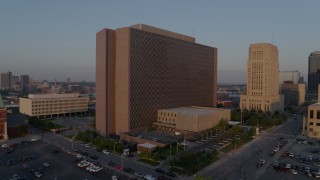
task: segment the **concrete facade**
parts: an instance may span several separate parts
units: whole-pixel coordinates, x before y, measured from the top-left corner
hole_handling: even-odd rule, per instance
[[[217,74],[217,49],[195,43],[195,39],[184,35],[153,27],[141,24],[132,26],[116,29],[117,30],[104,29],[98,32],[96,36],[96,94],[97,98],[96,111],[96,117],[97,131],[104,136],[113,133],[119,134],[122,133],[142,130],[152,125],[157,118],[157,109],[196,105],[199,106],[215,106],[216,102]]]
[[[210,108],[202,107],[182,107],[178,108],[158,110],[158,118],[154,125],[157,130],[171,132],[200,132],[211,128],[218,124],[220,120],[224,119],[230,122],[231,116],[231,110],[229,109]]]
[[[75,94],[29,94],[27,98],[19,98],[20,113],[30,116],[34,116],[40,118],[49,118],[57,116],[64,116],[74,114],[81,112],[88,112],[88,97],[83,97],[79,96],[76,92]]]
[[[284,105],[289,106],[298,106],[302,105],[305,101],[305,97],[306,95],[305,88],[306,90],[305,84],[295,84],[291,82],[293,81],[288,82],[286,81],[285,83],[281,84],[281,88],[280,89],[281,93],[284,97]]]
[[[316,138],[320,138],[320,103],[316,103],[309,106],[308,107],[308,114],[307,118],[304,119],[304,130],[307,137]]]
[[[246,109],[251,110],[251,109],[274,112],[275,111],[283,111],[283,96],[279,96],[279,72],[278,51],[277,47],[271,44],[267,43],[260,43],[256,44],[251,44],[249,50],[249,56],[247,66],[247,91],[246,95],[240,95],[240,109]]]

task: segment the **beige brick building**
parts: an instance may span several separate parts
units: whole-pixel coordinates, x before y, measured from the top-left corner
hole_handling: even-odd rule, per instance
[[[204,107],[181,107],[177,108],[158,110],[158,118],[154,125],[157,130],[171,132],[200,132],[211,128],[218,124],[220,120],[224,119],[228,121],[231,119],[231,110],[229,109],[210,108]]]
[[[260,43],[256,44],[251,44],[249,50],[249,56],[247,66],[247,91],[246,95],[240,95],[240,109],[246,109],[251,110],[251,109],[274,112],[275,111],[283,111],[283,96],[279,96],[279,70],[278,55],[278,51],[277,47],[271,44],[267,43]]]
[[[20,113],[25,114],[29,116],[34,116],[40,118],[47,118],[63,116],[68,116],[74,114],[80,113],[84,113],[88,111],[88,97],[82,97],[77,93],[73,94],[29,94],[27,98],[19,98]]]
[[[320,138],[320,103],[316,103],[309,106],[308,107],[308,114],[307,118],[304,119],[304,125],[303,129],[304,131],[304,135],[306,135],[308,137],[316,138]]]

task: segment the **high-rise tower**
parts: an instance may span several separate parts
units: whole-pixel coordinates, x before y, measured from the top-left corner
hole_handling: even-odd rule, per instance
[[[116,30],[104,29],[98,32],[96,36],[96,123],[97,131],[104,136],[113,133],[117,134],[127,132],[143,130],[151,126],[157,119],[157,110],[162,109],[190,106],[215,106],[216,102],[217,74],[217,49],[212,47],[196,44],[194,38],[165,30],[141,24],[131,26],[117,29]]]
[[[314,51],[314,52],[310,54],[308,62],[308,95],[312,101],[312,99],[317,99],[318,93],[318,85],[320,82],[320,51]]]
[[[256,44],[251,44],[249,50],[249,56],[247,64],[247,94],[240,97],[240,109],[251,109],[274,112],[275,111],[283,111],[283,97],[279,95],[279,70],[278,55],[278,51],[277,47],[271,44],[267,43],[260,43]]]

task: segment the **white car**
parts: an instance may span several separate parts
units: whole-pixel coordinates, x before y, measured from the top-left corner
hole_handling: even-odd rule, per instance
[[[106,150],[101,151],[105,154],[109,154],[111,153]]]
[[[118,180],[117,176],[113,175],[115,176],[112,176],[112,180]]]
[[[279,148],[277,146],[275,149],[274,147],[274,152],[278,152],[279,150]]]
[[[80,154],[75,155],[78,157],[76,158],[82,158],[82,155]]]
[[[33,138],[32,137],[31,142],[35,142],[39,140],[38,138]]]
[[[88,144],[85,144],[85,147],[89,148],[90,146],[89,142]]]
[[[48,167],[51,165],[47,162],[45,162],[44,161],[43,166]]]
[[[291,173],[296,175],[297,173],[297,171],[293,169],[290,169],[290,171]]]
[[[146,175],[143,177],[147,180],[155,180],[155,178],[151,175]]]
[[[7,144],[2,144],[2,148],[5,148],[10,146]]]

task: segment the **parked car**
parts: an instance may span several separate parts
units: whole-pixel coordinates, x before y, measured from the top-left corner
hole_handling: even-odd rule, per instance
[[[106,150],[103,150],[102,153],[106,154],[110,154],[111,153]]]
[[[98,156],[94,154],[92,154],[91,153],[90,158],[96,160],[98,159]]]
[[[123,168],[124,171],[129,173],[133,174],[134,172],[132,168],[126,167],[128,168]]]
[[[159,173],[164,174],[165,172],[166,171],[160,168],[156,168],[155,171]]]
[[[172,177],[176,177],[176,174],[170,171],[167,171],[165,174]]]

